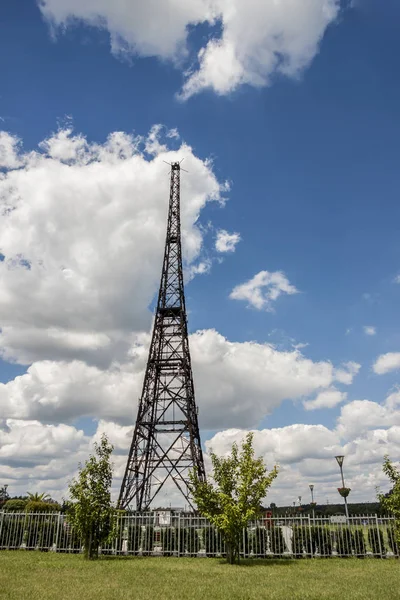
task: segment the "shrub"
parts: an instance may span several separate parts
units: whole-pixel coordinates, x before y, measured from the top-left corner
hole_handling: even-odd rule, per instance
[[[73,526],[67,521],[63,521],[63,522],[60,526],[58,537],[58,546],[64,550],[68,552],[79,552],[82,547],[82,542],[80,538],[77,534]]]
[[[4,514],[3,519],[0,537],[0,547],[12,549],[19,548],[23,542],[24,536],[24,530],[25,517],[16,517],[10,514]]]
[[[225,545],[222,539],[221,533],[212,527],[207,527],[202,530],[202,536],[207,556],[215,556],[216,554],[225,555]]]
[[[170,556],[173,552],[175,548],[176,531],[174,527],[163,527],[161,530],[161,543],[163,551],[163,556]]]
[[[184,543],[186,552],[191,555],[195,555],[199,552],[200,548],[200,542],[197,530],[193,527],[184,529],[181,533],[181,538],[183,532]]]
[[[270,545],[270,549],[273,554],[279,556],[283,554],[286,550],[286,546],[281,528],[278,526],[274,526],[267,529],[268,533]]]
[[[27,500],[23,499],[10,499],[5,502],[3,506],[3,510],[7,512],[24,512],[27,504]]]
[[[396,539],[396,530],[394,526],[388,528],[387,532],[388,536],[388,540],[389,546],[392,552],[397,556],[399,555],[399,548]]]
[[[351,556],[354,545],[354,541],[352,532],[349,527],[345,526],[340,528],[336,533],[336,543],[337,541],[336,549],[338,554],[343,557]]]
[[[297,558],[302,558],[303,556],[304,545],[305,533],[305,528],[300,525],[294,525],[292,528],[292,554]]]
[[[150,525],[147,525],[143,533],[142,542],[142,551],[146,553],[152,552],[153,551],[154,543],[154,527]]]
[[[386,554],[386,549],[384,543],[384,538],[381,529],[375,527],[371,527],[368,532],[368,540],[374,555],[382,555],[382,556]]]
[[[47,550],[51,548],[55,540],[57,522],[53,519],[33,519],[25,522],[25,541],[27,548],[31,548],[43,550]]]
[[[27,503],[25,508],[26,512],[33,513],[59,512],[61,508],[59,504],[55,503],[51,503],[42,501],[35,501],[29,500]]]
[[[137,552],[141,549],[142,535],[143,531],[142,530],[142,526],[135,524],[129,526],[128,531],[128,551],[133,552]]]
[[[364,557],[366,553],[366,546],[365,541],[364,532],[362,528],[358,528],[353,530],[353,546],[354,554],[359,557]]]
[[[332,539],[331,532],[329,528],[325,526],[312,526],[312,551],[314,554],[318,552],[320,556],[331,557],[332,553]]]
[[[258,527],[254,530],[253,530],[250,538],[251,540],[251,544],[253,553],[257,555],[265,556],[267,544],[267,539],[266,537],[267,533],[265,527]]]

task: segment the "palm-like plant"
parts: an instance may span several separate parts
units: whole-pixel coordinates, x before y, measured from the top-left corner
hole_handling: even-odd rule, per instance
[[[47,502],[51,500],[50,496],[48,494],[42,493],[41,494],[37,493],[31,493],[27,492],[28,498],[30,502]]]

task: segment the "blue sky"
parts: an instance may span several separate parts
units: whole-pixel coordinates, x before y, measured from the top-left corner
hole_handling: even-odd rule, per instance
[[[398,383],[398,370],[391,368],[381,375],[371,368],[380,355],[400,352],[400,330],[398,314],[400,287],[394,280],[400,271],[399,202],[400,76],[399,4],[393,0],[342,3],[341,11],[321,33],[321,44],[305,67],[290,77],[276,71],[270,72],[268,85],[241,84],[223,95],[207,87],[183,101],[178,98],[187,65],[174,64],[168,57],[126,52],[124,58],[110,53],[110,31],[79,21],[52,35],[49,25],[34,0],[4,0],[0,22],[0,128],[21,139],[24,151],[37,150],[37,146],[71,118],[75,132],[86,136],[88,143],[103,143],[114,130],[145,136],[154,124],[161,123],[167,129],[175,129],[201,161],[213,157],[212,170],[217,180],[231,182],[225,207],[209,201],[200,212],[199,222],[206,228],[200,256],[214,260],[209,274],[195,276],[186,288],[190,331],[214,329],[231,342],[271,343],[280,351],[292,351],[295,344],[308,344],[298,350],[313,362],[329,361],[336,366],[352,361],[362,366],[350,385],[336,384],[336,389],[347,393],[346,401],[367,400],[381,404]],[[263,271],[282,272],[300,293],[278,297],[271,312],[246,306],[246,302],[229,299],[232,289]],[[304,410],[301,397],[284,400],[259,419],[258,428],[280,428],[296,424],[322,425],[333,431],[343,404],[320,410]],[[186,42],[192,59],[210,37],[220,35],[221,24],[192,25]],[[214,238],[218,228],[241,234],[234,253],[226,253],[221,262],[215,259]],[[0,379],[5,384],[26,371],[29,364],[10,364],[18,358],[0,362]],[[73,424],[93,434],[92,415],[73,419]],[[64,2],[47,2],[57,22]],[[180,140],[170,139],[169,149],[180,149]],[[364,325],[376,328],[376,335],[366,335]],[[191,178],[190,156],[187,167]]]

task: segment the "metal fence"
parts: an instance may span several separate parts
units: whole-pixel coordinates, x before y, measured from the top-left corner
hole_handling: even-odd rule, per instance
[[[334,517],[288,516],[262,519],[250,524],[242,533],[240,544],[240,556],[244,558],[273,558],[360,557],[399,557],[399,549],[396,543],[394,518],[370,516]],[[225,545],[220,533],[203,517],[185,513],[152,512],[145,514],[118,514],[115,538],[98,550],[100,554],[211,557],[224,557],[226,552]],[[0,549],[20,549],[80,553],[83,545],[64,515],[60,513],[22,513],[0,512]]]

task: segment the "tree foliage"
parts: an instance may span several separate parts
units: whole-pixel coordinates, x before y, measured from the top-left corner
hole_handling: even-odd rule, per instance
[[[113,532],[116,512],[111,503],[112,466],[110,460],[113,448],[104,433],[99,444],[95,443],[95,454],[90,456],[83,467],[79,466],[78,477],[70,483],[69,490],[72,502],[67,513],[67,518],[83,542],[85,558],[92,559],[98,557],[98,547],[109,539]]]
[[[389,494],[379,494],[378,497],[383,508],[388,512],[394,515],[395,519],[395,540],[398,547],[400,547],[400,471],[390,460],[389,455],[384,456],[383,471],[393,485],[393,486]]]
[[[5,486],[0,486],[0,510],[6,502],[10,499],[10,497],[7,491],[8,485],[3,485]]]
[[[214,485],[208,481],[201,481],[194,470],[191,474],[191,491],[199,510],[221,533],[226,544],[228,562],[233,563],[239,559],[240,538],[244,529],[250,521],[258,517],[260,513],[261,502],[279,471],[275,466],[269,474],[262,458],[255,458],[253,446],[253,434],[249,433],[243,443],[240,452],[236,443],[232,445],[231,455],[227,457],[219,457],[211,452]]]
[[[48,494],[42,493],[33,493],[27,492],[28,500],[30,502],[50,502],[51,500],[50,496]]]

